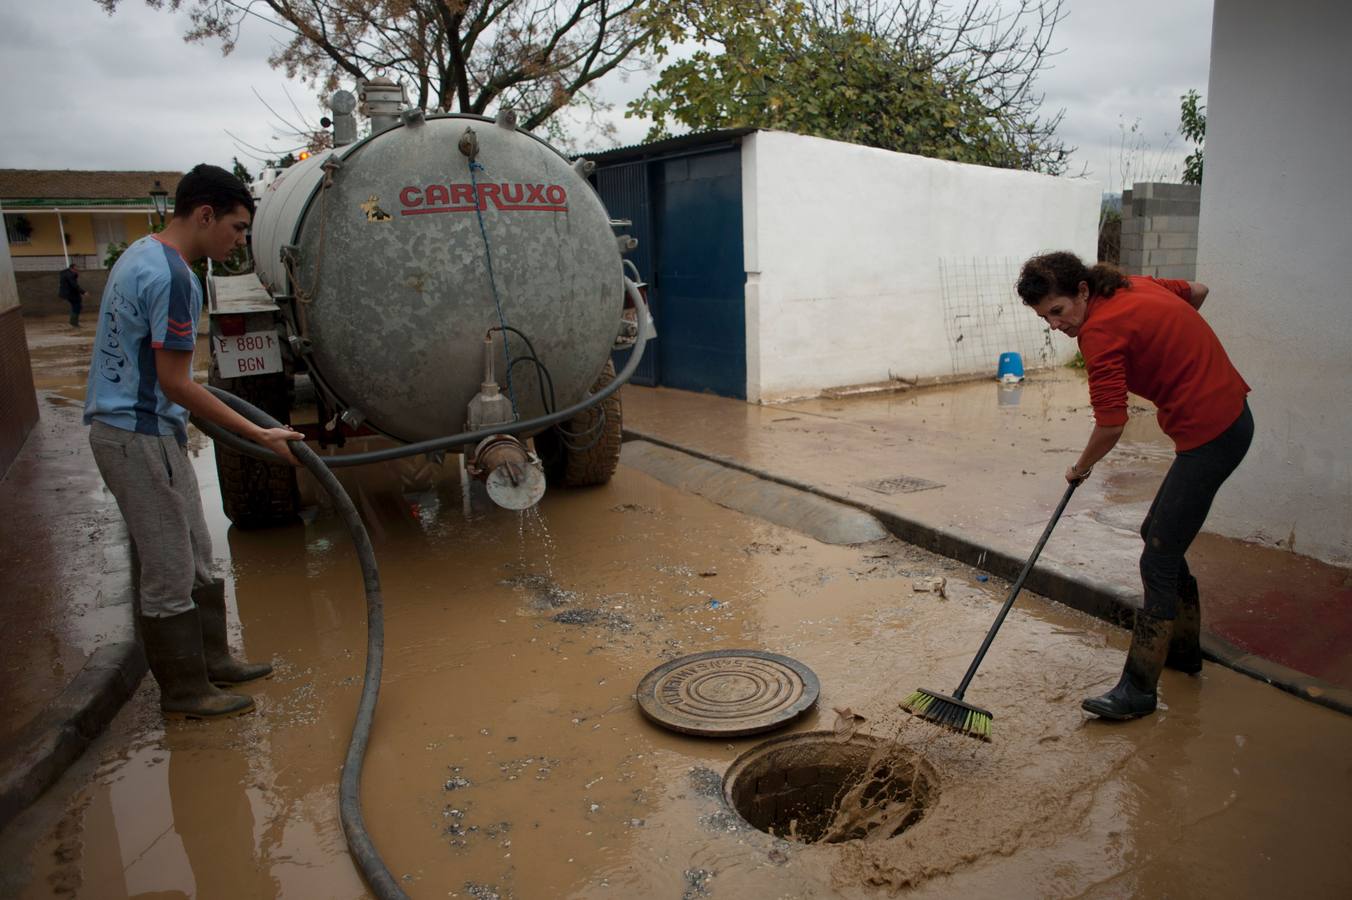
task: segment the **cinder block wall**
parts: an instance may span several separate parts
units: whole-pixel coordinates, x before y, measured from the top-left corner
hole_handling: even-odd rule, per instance
[[[1129,274],[1188,280],[1196,280],[1197,244],[1201,186],[1152,182],[1139,182],[1123,194],[1120,266]]]

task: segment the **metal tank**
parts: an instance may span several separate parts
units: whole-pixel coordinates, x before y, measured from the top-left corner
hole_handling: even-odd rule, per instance
[[[619,328],[624,290],[620,253],[608,214],[582,172],[548,144],[514,126],[510,120],[461,115],[426,117],[416,110],[403,113],[397,124],[357,143],[316,155],[287,169],[264,193],[253,223],[253,251],[259,278],[276,299],[293,298],[298,336],[292,341],[332,406],[352,425],[364,423],[400,441],[413,442],[456,433],[465,427],[468,407],[484,380],[484,340],[490,329],[506,324],[525,333],[552,379],[555,409],[583,399],[604,367]],[[506,368],[506,360],[526,356],[526,343],[510,332],[506,356],[500,331],[493,335],[496,377],[522,420],[544,413],[540,372],[530,361]]]

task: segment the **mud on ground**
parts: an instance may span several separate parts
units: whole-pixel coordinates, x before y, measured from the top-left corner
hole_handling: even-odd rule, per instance
[[[1053,896],[1345,896],[1352,887],[1350,720],[1210,664],[1199,678],[1165,674],[1161,713],[1133,724],[1104,725],[1079,712],[1079,698],[1112,686],[1120,667],[1126,634],[1030,595],[1020,599],[968,696],[995,713],[992,745],[932,729],[896,707],[916,686],[952,690],[1004,597],[1007,585],[892,540],[852,548],[830,547],[671,489],[624,467],[608,488],[549,494],[537,515],[487,511],[466,520],[454,472],[410,463],[343,476],[369,525],[384,580],[387,623],[385,678],[363,786],[367,825],[387,862],[413,897],[534,898],[775,898],[974,895]],[[252,687],[259,713],[225,723],[163,723],[150,680],[87,757],[20,825],[0,838],[0,889],[13,896],[363,897],[366,891],[348,856],[337,813],[337,782],[360,686],[365,636],[360,576],[344,530],[321,505],[293,528],[251,533],[228,529],[219,511],[210,445],[194,439],[192,449],[246,653],[279,661],[274,678]],[[936,781],[925,817],[893,840],[803,846],[750,828],[722,802],[721,773],[759,738],[711,741],[663,732],[640,717],[632,693],[649,668],[692,651],[739,647],[772,650],[810,665],[823,685],[819,705],[789,731],[831,730],[838,706],[863,716],[858,731],[893,740],[928,764]],[[944,595],[913,588],[944,577]]]

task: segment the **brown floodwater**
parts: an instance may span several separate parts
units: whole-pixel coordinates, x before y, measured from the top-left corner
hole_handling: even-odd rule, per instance
[[[1349,858],[1352,720],[1209,664],[1200,678],[1165,674],[1161,713],[1133,724],[1105,725],[1079,712],[1080,696],[1112,686],[1126,635],[1035,597],[1021,598],[968,696],[996,712],[992,745],[949,734],[900,714],[896,704],[916,686],[952,689],[995,612],[1006,586],[892,540],[855,548],[829,547],[672,490],[625,467],[606,489],[549,494],[537,515],[490,510],[467,520],[455,477],[392,467],[343,476],[371,525],[385,587],[386,673],[363,786],[367,826],[386,861],[413,897],[861,897],[908,888],[921,895],[1110,896],[1345,896],[1352,886]],[[344,531],[322,508],[294,527],[261,533],[229,532],[207,497],[248,655],[279,660],[276,676],[250,689],[260,711],[226,723],[162,723],[149,680],[96,747],[97,769],[67,797],[61,821],[23,856],[23,896],[365,897],[365,889],[347,854],[338,820],[336,785],[361,681],[365,615],[357,566]],[[820,676],[821,702],[790,730],[830,730],[837,706],[864,715],[859,731],[896,741],[926,762],[936,779],[924,818],[893,840],[803,845],[750,829],[721,801],[721,773],[758,738],[713,741],[663,732],[641,718],[631,693],[647,669],[683,653],[736,646],[792,654]],[[948,599],[911,589],[917,578],[945,575]],[[209,446],[196,448],[205,491],[215,484]]]
[[[991,745],[941,731],[900,713],[896,705],[916,687],[954,688],[1009,586],[893,540],[853,548],[828,546],[671,489],[625,466],[605,489],[551,492],[536,513],[465,508],[453,460],[440,467],[413,462],[342,474],[376,543],[386,602],[385,676],[363,784],[365,819],[376,846],[411,897],[521,898],[776,898],[918,896],[1346,896],[1352,892],[1352,720],[1209,663],[1200,677],[1165,673],[1160,713],[1134,723],[1107,725],[1080,712],[1080,697],[1110,688],[1120,669],[1127,634],[1033,595],[1021,597],[967,696],[995,713]],[[241,644],[249,656],[278,662],[273,678],[245,688],[259,700],[256,714],[220,723],[164,723],[149,678],[78,767],[43,799],[50,824],[21,846],[13,830],[0,843],[0,887],[18,897],[360,898],[367,895],[338,825],[337,784],[362,677],[366,619],[359,571],[346,533],[318,497],[301,524],[264,533],[231,530],[220,512],[211,446],[195,434],[191,445]],[[752,829],[723,803],[721,777],[734,760],[764,738],[702,739],[664,732],[641,717],[632,693],[648,669],[688,652],[739,647],[789,654],[812,668],[821,680],[820,703],[786,732],[831,731],[841,707],[863,716],[857,732],[898,743],[897,757],[921,761],[929,777],[924,816],[895,838],[804,845]],[[947,578],[946,597],[912,588],[935,575]]]

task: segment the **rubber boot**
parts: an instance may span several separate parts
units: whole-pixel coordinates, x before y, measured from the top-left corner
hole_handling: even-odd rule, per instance
[[[1178,613],[1173,625],[1173,629],[1165,664],[1169,668],[1188,674],[1194,674],[1202,670],[1202,656],[1200,646],[1200,600],[1197,580],[1189,574],[1180,587],[1180,600]]]
[[[177,615],[163,618],[141,617],[142,634],[149,667],[160,688],[162,712],[167,716],[175,718],[206,719],[225,718],[254,710],[254,702],[251,697],[224,692],[208,681],[204,655],[202,631],[198,611],[194,609]]]
[[[194,587],[191,597],[198,606],[203,638],[204,655],[210,682],[219,685],[229,685],[242,683],[270,675],[273,670],[271,664],[237,661],[231,656],[228,645],[224,581],[214,578],[211,583]]]
[[[1106,719],[1117,720],[1134,719],[1151,713],[1156,709],[1157,701],[1156,687],[1168,651],[1171,631],[1171,621],[1151,616],[1142,611],[1137,611],[1132,641],[1122,675],[1116,687],[1102,696],[1086,699],[1082,704],[1082,709]]]

